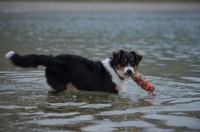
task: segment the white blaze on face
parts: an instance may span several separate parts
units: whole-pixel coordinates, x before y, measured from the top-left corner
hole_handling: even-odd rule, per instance
[[[124,73],[126,74],[128,70],[131,70],[133,74],[134,72],[134,70],[130,65],[129,63],[128,66],[127,65],[124,69]]]

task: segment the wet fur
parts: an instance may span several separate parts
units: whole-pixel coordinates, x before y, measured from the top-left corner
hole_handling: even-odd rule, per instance
[[[15,65],[24,68],[32,68],[30,67],[36,68],[40,65],[46,66],[45,73],[46,79],[48,84],[54,89],[61,92],[67,90],[73,84],[76,88],[80,90],[97,91],[102,91],[106,92],[115,93],[123,92],[125,89],[125,83],[124,78],[118,75],[118,71],[121,70],[118,66],[119,66],[123,69],[124,66],[121,66],[120,63],[124,58],[129,58],[131,57],[135,59],[134,67],[139,65],[139,61],[142,59],[140,55],[138,55],[133,51],[128,52],[121,50],[116,52],[113,52],[113,56],[103,61],[93,61],[83,57],[74,55],[66,54],[59,55],[54,57],[52,55],[46,56],[48,55],[40,55],[34,54],[24,55],[20,55],[13,51],[8,52],[5,56]]]

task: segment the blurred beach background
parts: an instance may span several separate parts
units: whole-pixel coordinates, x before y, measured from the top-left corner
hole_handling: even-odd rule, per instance
[[[21,1],[13,0],[9,0],[7,1],[0,1],[0,12],[75,12],[73,11],[80,12],[86,12],[91,11],[89,12],[100,11],[131,11],[191,11],[200,10],[199,7],[199,0],[123,0],[92,0],[72,0],[67,1],[63,0],[59,1],[47,0],[33,0]]]

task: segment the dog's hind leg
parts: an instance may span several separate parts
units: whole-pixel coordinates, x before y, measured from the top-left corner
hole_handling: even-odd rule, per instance
[[[47,82],[52,88],[53,89],[60,92],[67,90],[69,86],[68,85],[70,84],[70,80],[66,73],[61,69],[53,67],[47,67],[45,70],[45,74],[47,81]]]
[[[67,85],[66,83],[66,90],[68,90],[72,87],[72,83],[68,83]]]

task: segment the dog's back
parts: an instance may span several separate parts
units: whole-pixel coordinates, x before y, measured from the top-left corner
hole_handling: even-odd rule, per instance
[[[5,56],[15,65],[24,68],[32,68],[30,67],[36,68],[40,65],[42,65],[46,67],[45,71],[45,75],[47,80],[47,83],[54,89],[58,91],[63,91],[69,88],[69,84],[73,84],[76,88],[80,90],[99,91],[104,91],[113,93],[117,93],[118,92],[115,88],[116,86],[112,81],[110,73],[106,70],[102,62],[98,61],[97,62],[78,56],[66,54],[60,55],[54,57],[52,56],[31,54],[27,55],[20,55],[13,51],[9,51]]]

